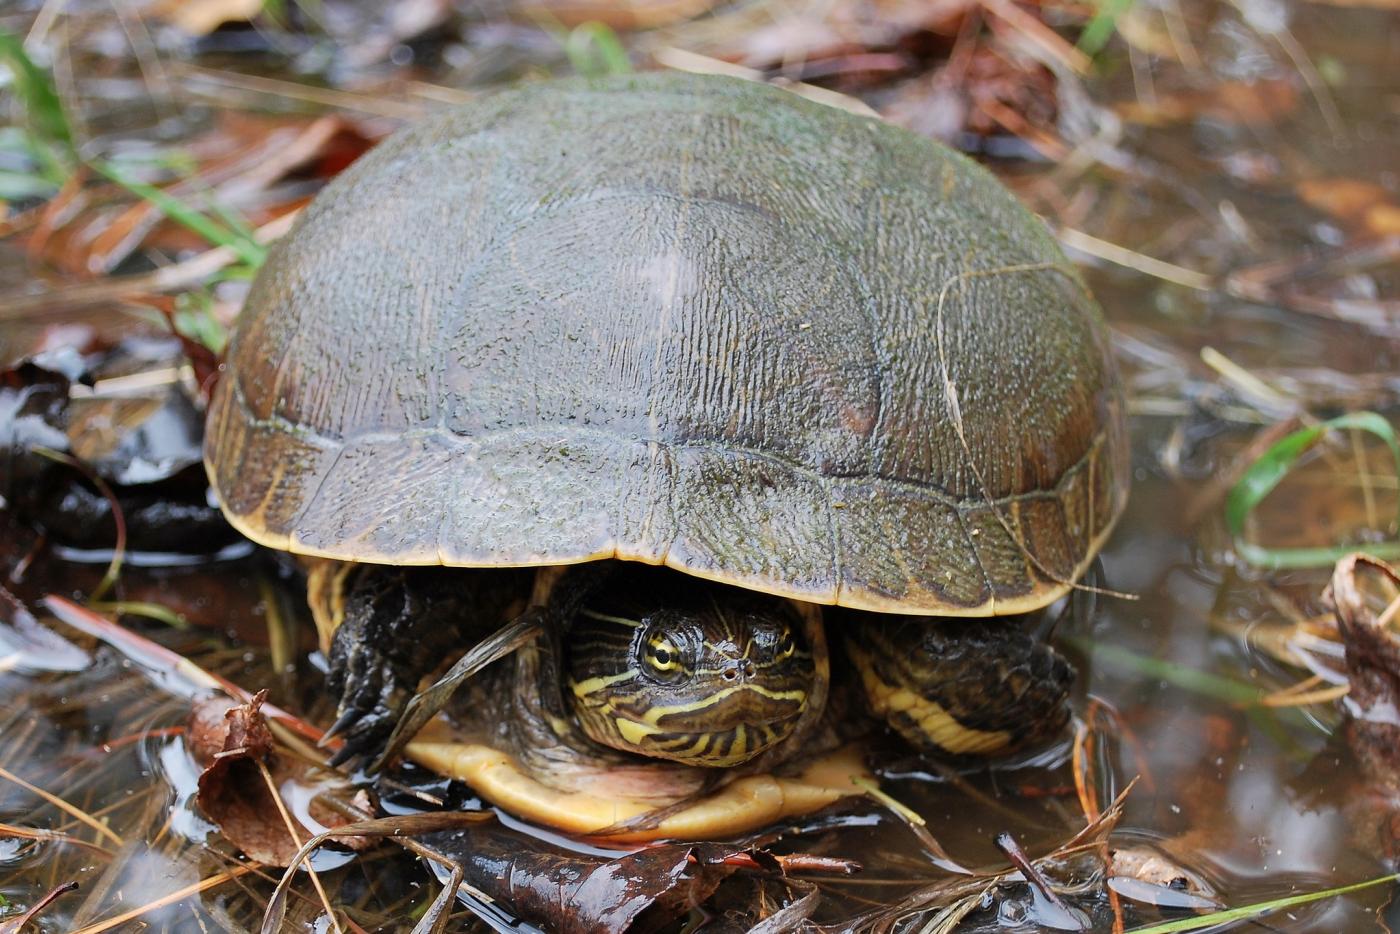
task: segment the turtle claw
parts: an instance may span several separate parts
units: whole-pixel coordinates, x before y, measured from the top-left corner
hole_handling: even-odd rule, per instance
[[[342,744],[341,748],[333,753],[327,761],[330,768],[338,768],[351,760],[369,753],[358,744],[348,740]]]
[[[332,768],[338,768],[356,756],[356,751],[352,744],[344,743],[342,747],[331,755],[327,761],[328,766]]]
[[[411,675],[372,642],[344,626],[337,632],[332,644],[328,685],[334,696],[338,696],[337,718],[318,743],[323,748],[338,736],[344,744],[331,758],[331,765],[339,765],[354,758],[374,759],[379,754],[401,715],[410,693],[406,686]]]
[[[362,715],[360,711],[353,709],[348,709],[343,712],[335,722],[323,734],[316,744],[317,748],[326,748],[334,739],[342,734],[360,720]]]
[[[323,747],[337,737],[342,738],[342,746],[331,755],[328,761],[333,768],[355,759],[375,760],[379,755],[398,718],[397,714],[381,708],[367,711],[353,708],[344,711],[322,738],[318,745]]]

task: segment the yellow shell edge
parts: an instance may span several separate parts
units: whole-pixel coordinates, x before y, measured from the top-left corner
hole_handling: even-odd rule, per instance
[[[790,818],[812,813],[845,797],[864,793],[855,781],[874,782],[857,744],[844,746],[810,762],[795,776],[756,775],[740,778],[664,820],[656,828],[608,836],[619,842],[642,842],[661,839],[700,840],[723,838],[756,830]],[[441,774],[466,782],[483,798],[515,816],[573,834],[595,833],[656,808],[655,802],[562,791],[544,785],[525,773],[511,755],[481,744],[419,739],[406,746],[409,758]]]

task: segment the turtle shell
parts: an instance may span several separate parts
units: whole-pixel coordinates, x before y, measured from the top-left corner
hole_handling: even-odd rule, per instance
[[[817,603],[888,612],[988,615],[1034,609],[1061,595],[1092,559],[1124,504],[1128,484],[1123,400],[1100,311],[1041,223],[978,165],[917,135],[755,83],[680,74],[652,74],[602,80],[541,83],[495,94],[420,123],[374,149],[328,186],[275,248],[250,291],[209,415],[205,457],[216,493],[233,525],[266,546],[350,561],[459,566],[551,565],[614,558],[668,565],[695,575]]]

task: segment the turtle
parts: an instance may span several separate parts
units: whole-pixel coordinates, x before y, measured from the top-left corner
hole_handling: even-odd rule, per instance
[[[1101,550],[1125,504],[1129,482],[1123,396],[1101,311],[1042,223],[980,165],[909,131],[756,82],[679,72],[540,81],[497,91],[401,130],[332,180],[273,249],[247,295],[208,414],[204,461],[227,520],[253,541],[307,560],[309,599],[327,652],[343,760],[381,755],[421,681],[483,638],[506,657],[470,678],[455,716],[472,741],[443,737],[436,722],[407,748],[518,815],[592,833],[671,802],[650,833],[712,835],[831,803],[861,766],[845,735],[869,713],[921,750],[987,756],[1036,742],[1064,727],[1071,668],[1023,622],[1070,592]]]

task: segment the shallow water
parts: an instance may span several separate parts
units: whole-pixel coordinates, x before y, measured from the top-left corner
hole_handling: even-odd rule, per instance
[[[1362,407],[1395,415],[1400,357],[1400,222],[1364,210],[1400,202],[1400,15],[1377,10],[1252,0],[1235,6],[1191,1],[1180,8],[1198,63],[1128,59],[1086,83],[1082,113],[1102,134],[1077,139],[1087,157],[992,161],[992,167],[1054,224],[1136,252],[1111,264],[1097,243],[1063,235],[1115,330],[1133,411],[1134,485],[1128,510],[1103,555],[1100,585],[1136,598],[1100,596],[1091,614],[1062,625],[1055,636],[1080,667],[1075,710],[1095,740],[1088,777],[1102,807],[1135,778],[1113,846],[1151,846],[1200,876],[1229,907],[1375,877],[1384,873],[1374,812],[1336,732],[1343,710],[1336,702],[1273,710],[1237,698],[1283,689],[1307,676],[1263,651],[1290,606],[1300,617],[1318,613],[1331,568],[1270,573],[1245,566],[1231,549],[1218,482],[1259,430],[1298,412],[1321,418]],[[194,689],[182,675],[100,646],[53,622],[89,654],[92,666],[74,672],[69,650],[0,647],[0,766],[104,822],[100,833],[7,779],[0,779],[0,824],[68,833],[86,844],[0,835],[0,895],[20,907],[70,879],[83,885],[41,916],[41,931],[78,930],[225,872],[236,876],[143,916],[156,930],[255,930],[278,871],[250,871],[189,803],[196,768],[180,734]],[[309,624],[274,623],[299,614],[292,575],[257,553],[175,568],[129,561],[118,596],[172,607],[188,619],[187,631],[129,618],[138,631],[245,687],[270,686],[273,701],[328,723]],[[1085,825],[1066,743],[1018,766],[950,772],[895,755],[883,772],[882,789],[923,816],[942,847],[967,866],[1003,867],[995,836],[1009,831],[1033,857],[1051,851]],[[1251,534],[1274,545],[1395,538],[1396,481],[1382,449],[1342,442],[1311,462],[1267,502]],[[814,920],[833,924],[947,878],[903,824],[873,802],[856,802],[785,837],[774,850],[855,858],[865,870],[852,878],[812,877],[824,894]],[[441,884],[414,859],[387,845],[335,869],[330,855],[318,864],[336,899],[365,930],[408,928]],[[98,584],[106,557],[44,550],[24,564],[36,540],[21,524],[6,520],[3,563],[24,572],[7,586],[32,608],[50,591],[81,600]],[[0,356],[150,326],[104,301],[84,308],[0,314]],[[1394,893],[1385,886],[1269,916],[1275,931],[1370,930]],[[130,62],[78,73],[86,94],[131,96],[120,113],[93,117],[93,133],[150,124]],[[1025,885],[1010,884],[964,922],[964,929],[1033,930],[1052,916]],[[446,84],[508,70],[498,59],[557,62],[549,44],[516,38],[487,55],[478,32],[473,68],[437,62],[422,76]],[[66,281],[25,261],[15,237],[0,242],[0,294]],[[295,929],[328,929],[313,888],[299,879],[288,916]],[[742,929],[751,893],[739,886],[705,929]],[[1338,178],[1374,184],[1361,209],[1337,207]],[[160,136],[192,134],[210,123],[211,110],[160,123]],[[1100,888],[1072,900],[1108,930],[1113,916]],[[265,70],[290,74],[307,61],[278,48],[260,53]],[[241,62],[225,40],[208,40],[201,63]],[[276,671],[267,647],[290,628],[298,640]],[[1129,928],[1163,916],[1125,898]],[[1164,18],[1142,10],[1147,36],[1168,34]],[[1221,90],[1271,83],[1288,90],[1273,96]],[[1074,865],[1055,878],[1095,882],[1089,865]],[[1157,127],[1134,122],[1132,108],[1157,114]],[[138,273],[151,259],[138,254],[119,269]],[[1143,255],[1177,265],[1177,271],[1151,268]],[[218,297],[236,303],[236,284]]]

